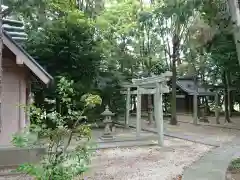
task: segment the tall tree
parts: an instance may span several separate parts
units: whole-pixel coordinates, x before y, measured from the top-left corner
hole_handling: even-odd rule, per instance
[[[110,64],[115,66],[114,68],[118,70],[123,73],[133,73],[133,67],[136,62],[136,58],[134,57],[134,53],[132,49],[134,40],[134,33],[137,32],[133,29],[137,27],[137,18],[139,7],[139,3],[136,1],[125,0],[119,1],[121,0],[110,3],[106,8],[96,20],[96,26],[100,31],[100,37],[102,40],[102,46],[104,47],[106,56],[106,64]]]
[[[189,32],[188,30],[191,24],[193,16],[201,2],[199,1],[184,0],[168,1],[163,0],[161,3],[157,4],[157,7],[155,11],[157,21],[160,27],[162,27],[160,30],[163,40],[164,48],[168,57],[173,75],[172,78],[172,90],[171,115],[172,115],[170,123],[173,125],[177,125],[176,106],[176,91],[177,69],[177,65],[181,64],[182,60],[181,56],[183,49],[183,45]]]
[[[1,133],[2,125],[2,102],[1,104],[2,100],[2,79],[3,79],[2,75],[3,71],[2,63],[3,57],[2,59],[3,43],[3,10],[2,5],[3,7],[3,2],[4,1],[0,0],[0,131]]]
[[[77,4],[79,8],[79,10],[80,10],[90,17],[92,18],[96,18],[100,13],[100,12],[104,10],[105,2],[107,0],[77,0]]]
[[[225,118],[226,122],[230,122],[230,111],[232,104],[230,96],[231,95],[230,91],[230,87],[232,83],[231,77],[238,76],[239,70],[237,59],[237,51],[234,42],[234,34],[232,34],[233,25],[231,21],[230,22],[231,17],[229,13],[228,8],[226,1],[212,0],[210,4],[204,4],[201,9],[202,16],[211,27],[214,27],[215,33],[212,40],[205,46],[207,50],[210,55],[211,59],[214,64],[214,71],[219,75],[218,80],[222,83],[224,88],[223,90],[224,96],[225,114]]]
[[[87,90],[86,88],[91,89],[93,82],[94,78],[96,78],[101,60],[101,49],[99,49],[99,40],[94,39],[95,29],[91,22],[80,12],[70,12],[67,15],[51,22],[51,23],[39,32],[35,33],[30,36],[26,45],[28,50],[33,56],[37,57],[42,65],[47,68],[50,73],[55,77],[60,76],[64,76],[68,77],[76,82],[83,93]],[[36,39],[35,37],[39,37]]]

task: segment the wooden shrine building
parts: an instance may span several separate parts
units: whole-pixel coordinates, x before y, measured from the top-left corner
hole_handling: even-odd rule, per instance
[[[209,97],[214,100],[214,96],[216,95],[216,92],[213,92],[208,88],[203,87],[198,81],[197,84],[194,81],[194,77],[190,76],[184,76],[186,77],[181,77],[177,79],[177,101],[176,99],[177,112],[180,113],[192,114],[195,111],[193,110],[194,104],[194,95],[197,95],[198,97],[198,105],[203,104],[202,99],[206,97]]]
[[[208,104],[209,100],[217,106],[218,106],[219,102],[219,96],[217,92],[210,91],[212,90],[204,86],[199,83],[200,82],[195,83],[194,77],[190,76],[184,76],[186,77],[181,77],[177,79],[177,98],[176,96],[177,113],[182,114],[189,114],[193,115],[193,123],[197,125],[199,117],[202,120],[207,120],[206,116],[209,109],[207,108],[206,104]],[[137,87],[135,84],[131,84],[127,83],[122,85],[123,88],[128,90],[121,93],[127,95],[127,101],[128,107],[126,107],[128,113],[131,112],[137,115],[138,106],[141,106],[141,115],[147,115],[149,120],[152,121],[152,116],[150,112],[153,110],[156,105],[154,101],[153,93],[151,91],[151,84],[145,84],[144,87],[148,91],[142,91],[141,96],[137,99]],[[169,113],[166,107],[167,103],[170,104],[171,100],[171,93],[164,91],[162,98],[162,109],[166,116]],[[217,111],[215,108],[215,115],[217,115]],[[148,81],[144,77],[143,80]],[[153,76],[148,78],[154,78]],[[164,74],[161,75],[164,76]]]
[[[3,31],[2,42],[3,40],[2,59],[1,94],[0,101],[1,99],[0,118],[0,146],[7,146],[11,145],[12,135],[15,133],[20,131],[26,127],[29,123],[29,117],[22,106],[30,105],[31,85],[34,81],[40,82],[44,85],[49,85],[53,80],[52,76],[45,71],[44,68],[39,65],[25,50],[22,45],[22,41],[26,40],[26,35],[24,31],[23,23],[18,21],[4,19],[3,24]]]
[[[214,100],[214,96],[216,95],[216,92],[213,92],[208,88],[203,87],[198,81],[197,85],[196,85],[192,76],[184,76],[186,77],[181,77],[177,79],[177,94],[176,101],[177,109],[177,113],[184,114],[193,114],[194,110],[194,97],[195,93],[198,97],[198,105],[203,104],[202,99],[206,98],[204,97],[208,97],[213,100]],[[143,114],[148,112],[148,103],[149,99],[148,98],[149,94],[142,94],[141,99],[141,109]],[[134,114],[136,111],[136,96],[131,96],[131,110]],[[125,83],[121,86],[125,87],[130,87],[130,91],[133,91],[137,89],[137,88],[129,83]],[[169,101],[170,102],[171,93],[167,93],[169,94],[164,94],[165,98],[165,101]],[[153,95],[151,95],[152,97],[150,98],[152,106],[154,106]],[[166,102],[163,102],[163,106],[164,106]],[[163,107],[164,111],[166,110]]]

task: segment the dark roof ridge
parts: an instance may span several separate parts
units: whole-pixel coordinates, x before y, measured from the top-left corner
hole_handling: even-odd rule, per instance
[[[31,60],[44,74],[50,79],[51,79],[52,82],[53,78],[37,61],[33,59],[33,57],[26,52],[27,51],[23,49],[16,41],[12,39],[12,37],[8,35],[6,31],[3,30],[3,33],[6,38],[7,36],[7,40],[8,39],[15,45],[16,45],[17,48]]]

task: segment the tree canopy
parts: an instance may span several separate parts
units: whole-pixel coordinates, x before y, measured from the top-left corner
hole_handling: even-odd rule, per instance
[[[173,71],[172,86],[172,100],[171,104],[172,124],[177,124],[176,111],[176,79],[184,75],[193,75],[206,85],[219,85],[224,86],[227,92],[230,86],[238,87],[239,68],[233,34],[231,30],[232,25],[226,2],[221,0],[203,1],[194,1],[178,0],[174,1],[164,0],[157,1],[123,0],[110,1],[106,0],[79,1],[65,0],[52,0],[42,1],[30,0],[26,1],[16,0],[14,1],[5,1],[12,11],[9,17],[23,20],[28,34],[28,40],[25,45],[28,51],[54,76],[66,76],[74,80],[76,87],[81,91],[94,91],[102,93],[104,88],[108,88],[114,82],[120,83],[138,77],[148,76],[169,70]],[[114,92],[105,93],[106,102],[110,101]],[[237,103],[239,98],[234,98],[232,104]],[[235,96],[239,92],[235,91]]]

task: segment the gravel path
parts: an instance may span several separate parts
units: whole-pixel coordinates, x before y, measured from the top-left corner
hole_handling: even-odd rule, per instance
[[[161,148],[156,146],[148,147],[143,147],[121,148],[112,149],[100,150],[96,153],[92,163],[92,167],[90,171],[86,174],[84,179],[91,180],[151,180],[171,180],[175,178],[183,172],[184,168],[188,166],[201,157],[201,156],[212,148],[208,146],[182,140],[169,138],[165,140],[165,146]]]

